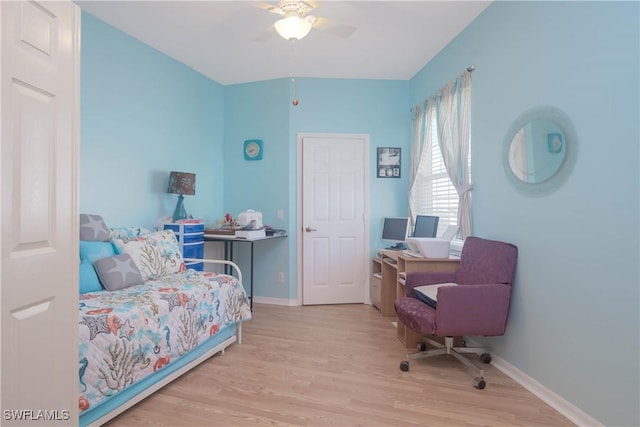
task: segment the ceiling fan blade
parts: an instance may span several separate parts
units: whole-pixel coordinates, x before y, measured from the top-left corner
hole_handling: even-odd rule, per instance
[[[330,20],[325,18],[319,17],[316,21],[313,27],[323,31],[329,32],[338,37],[343,38],[348,38],[356,31],[356,27],[351,25],[339,22],[334,20]]]
[[[317,8],[318,6],[318,2],[314,0],[304,0],[304,4],[305,2],[311,9],[312,10]]]
[[[253,2],[252,0],[251,4],[252,6],[268,11],[273,11],[271,10],[277,8],[277,3],[276,5],[262,2]],[[276,13],[278,12],[273,12]]]

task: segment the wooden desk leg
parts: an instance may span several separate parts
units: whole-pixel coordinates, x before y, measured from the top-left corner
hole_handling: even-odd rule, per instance
[[[422,336],[423,335],[419,334],[407,327],[405,327],[405,348],[410,349],[417,349],[417,346],[420,341],[421,343]]]

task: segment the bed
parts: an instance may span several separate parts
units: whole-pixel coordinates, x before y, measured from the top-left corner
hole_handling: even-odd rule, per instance
[[[139,245],[142,240],[149,250],[150,236],[162,236],[164,243],[173,236],[173,232],[151,233],[145,236],[115,236],[111,231],[110,240],[117,254],[94,259],[92,264],[101,283],[102,288],[82,292],[82,271],[79,304],[79,402],[81,426],[101,425],[200,363],[219,353],[235,342],[241,343],[241,323],[252,318],[248,298],[242,286],[242,275],[237,265],[229,261],[215,260],[198,260],[207,264],[226,264],[234,268],[234,275],[195,271],[185,267],[183,258],[173,271],[163,268],[162,273],[142,279],[120,271],[125,259],[137,271],[145,268],[136,268],[135,257],[118,248],[117,239]],[[142,282],[125,286],[121,282],[114,288],[107,274],[100,270],[116,271],[120,281]],[[83,250],[88,246],[108,247],[108,245],[84,244],[81,239],[81,265],[83,260]],[[162,260],[166,261],[170,258],[165,251],[160,251]]]

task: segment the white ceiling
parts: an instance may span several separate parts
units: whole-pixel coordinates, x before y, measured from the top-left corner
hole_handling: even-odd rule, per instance
[[[316,7],[310,14],[326,19],[324,26],[321,18],[306,37],[296,42],[284,40],[273,30],[273,23],[280,17],[263,9],[269,5],[277,5],[278,1],[75,1],[83,10],[170,56],[223,85],[292,77],[376,79],[409,80],[415,74],[489,5],[491,1],[307,1]],[[347,39],[337,35],[335,28],[345,23],[356,28]]]

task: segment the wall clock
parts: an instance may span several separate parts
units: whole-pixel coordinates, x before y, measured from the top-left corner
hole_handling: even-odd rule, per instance
[[[261,160],[263,156],[263,140],[244,140],[244,156],[245,160]]]

